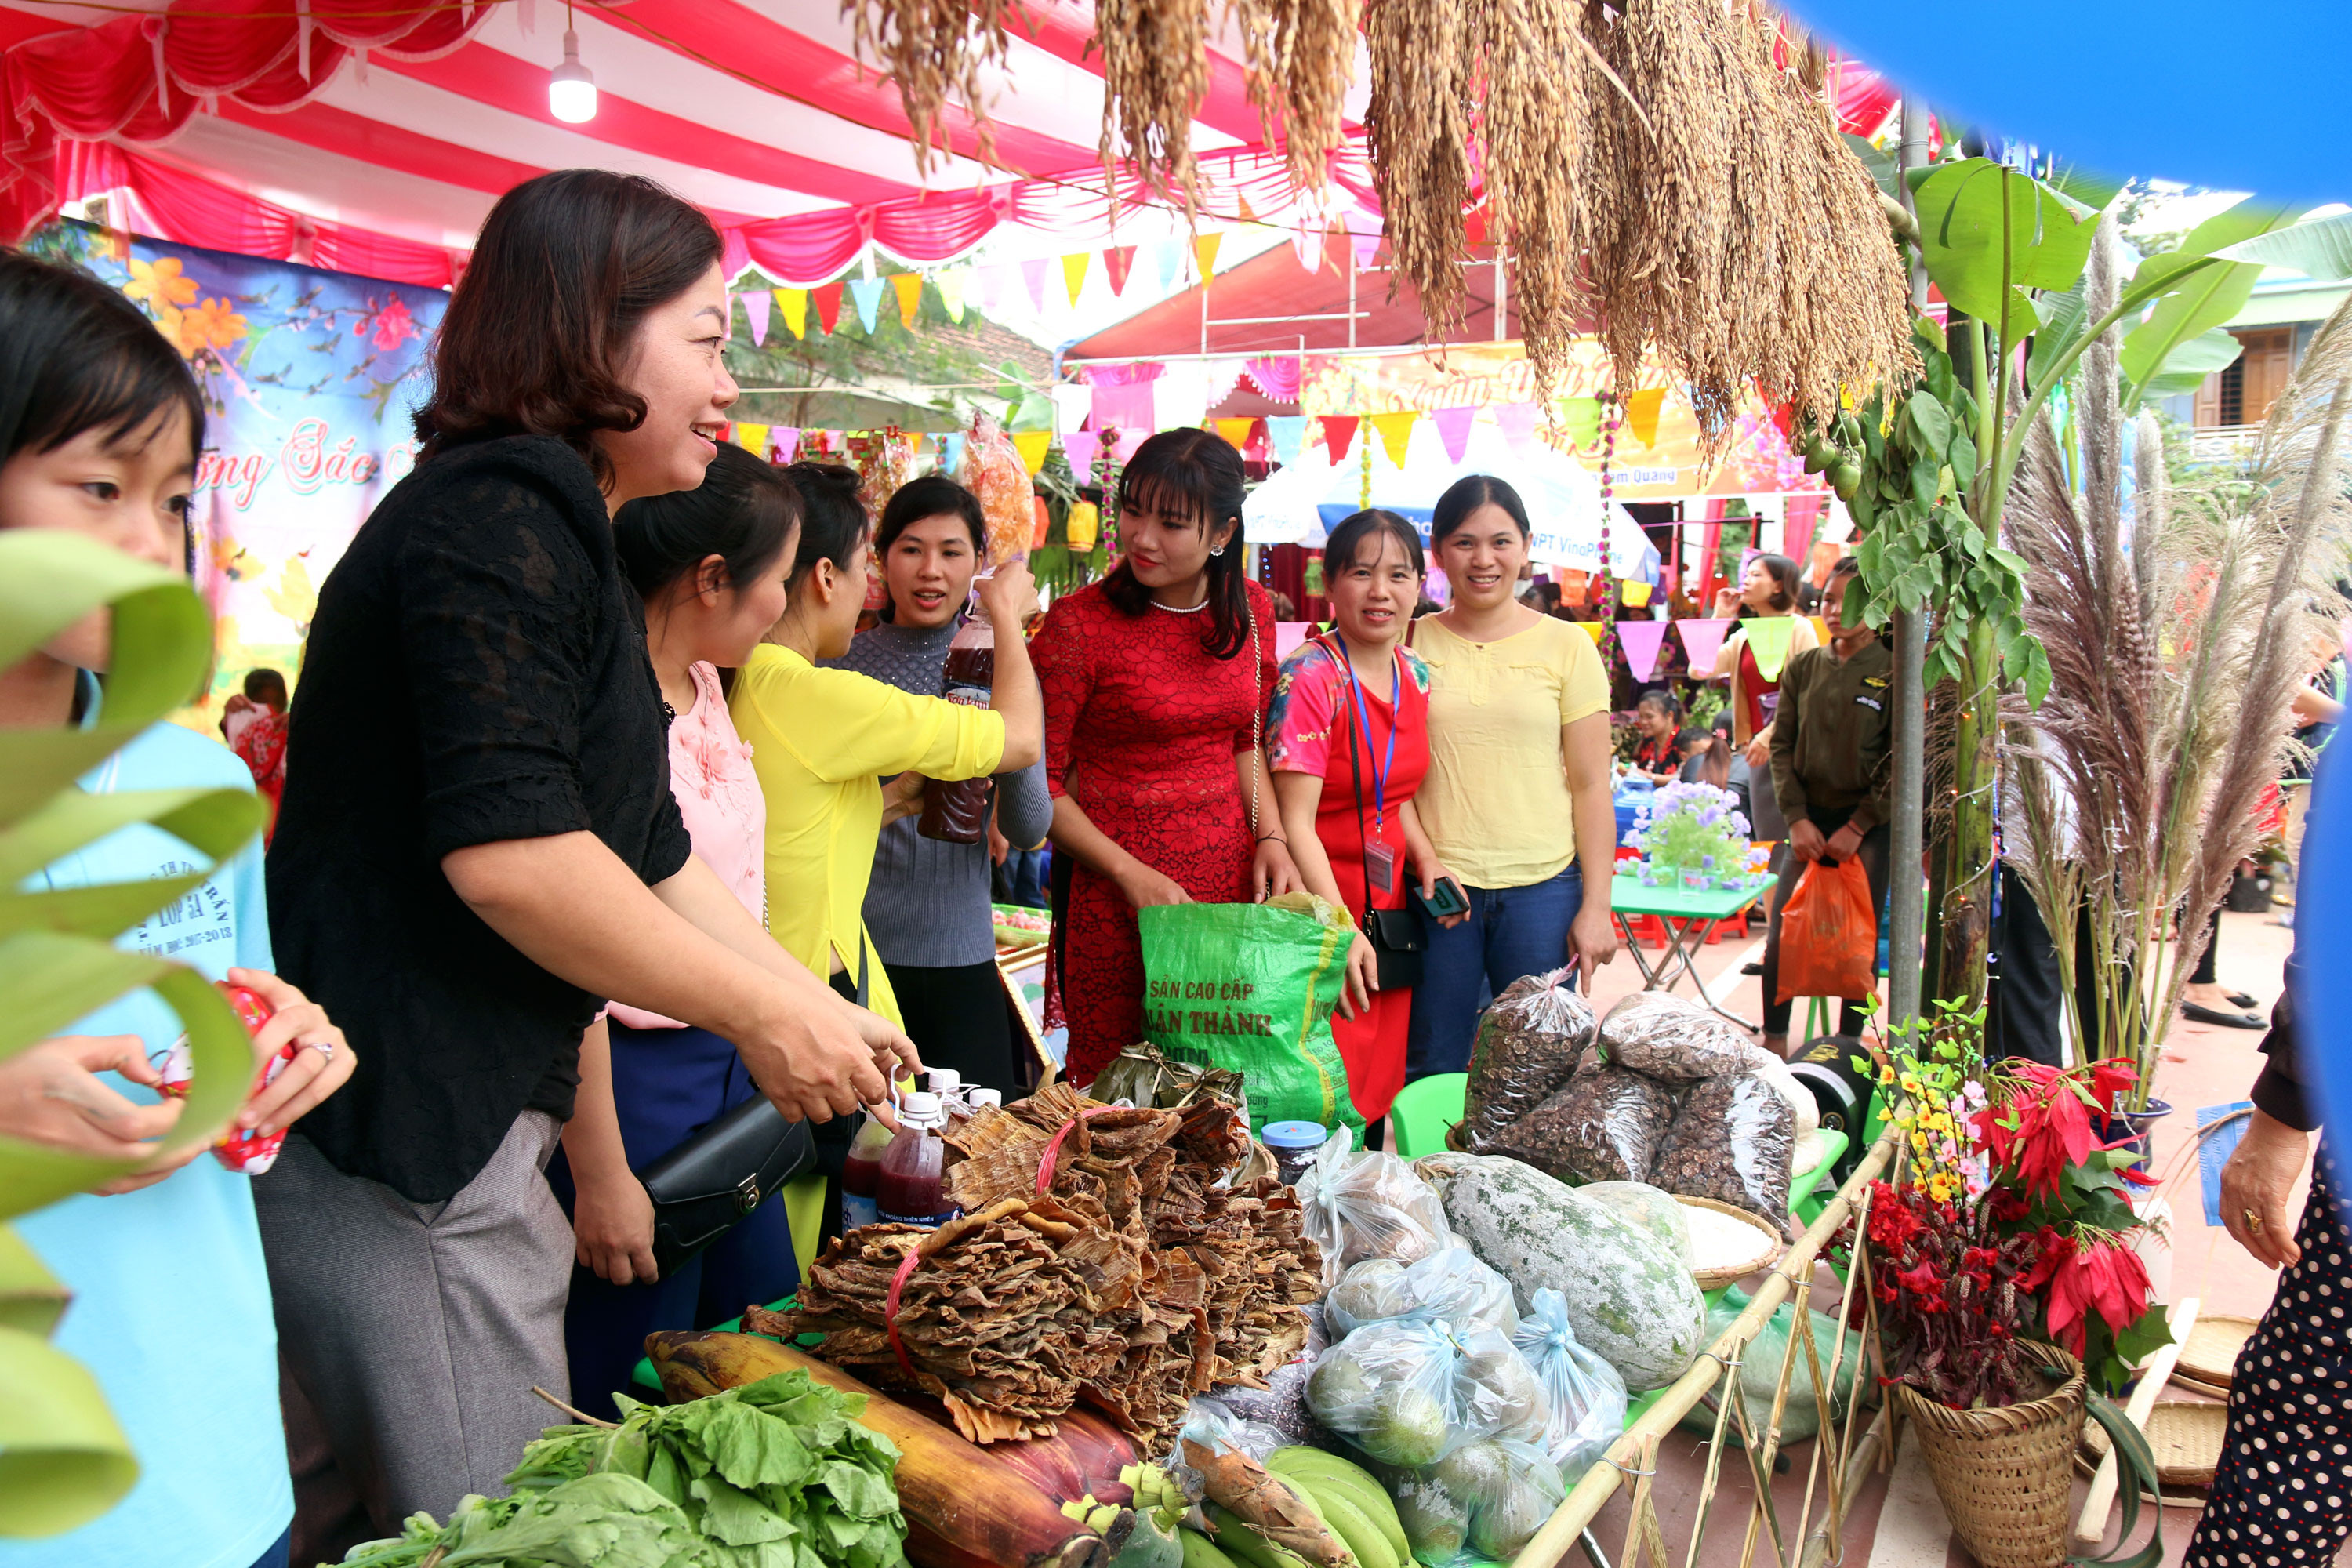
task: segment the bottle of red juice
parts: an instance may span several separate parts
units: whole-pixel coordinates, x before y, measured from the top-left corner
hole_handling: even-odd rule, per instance
[[[899,1131],[881,1157],[877,1205],[881,1221],[932,1227],[956,1217],[961,1211],[943,1194],[945,1110],[938,1095],[920,1091],[906,1095],[898,1111]]]

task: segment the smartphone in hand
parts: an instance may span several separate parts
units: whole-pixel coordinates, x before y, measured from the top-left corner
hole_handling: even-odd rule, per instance
[[[1412,890],[1412,899],[1432,920],[1443,920],[1468,911],[1469,904],[1466,895],[1458,883],[1451,876],[1438,879],[1434,886],[1434,896],[1424,897],[1416,886]]]

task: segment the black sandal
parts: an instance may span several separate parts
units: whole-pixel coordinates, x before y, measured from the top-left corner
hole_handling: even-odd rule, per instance
[[[2184,1001],[2180,1005],[2183,1015],[2192,1021],[2213,1026],[2252,1030],[2261,1030],[2268,1027],[2264,1020],[2252,1013],[2231,1013],[2206,1006],[2200,1004]]]

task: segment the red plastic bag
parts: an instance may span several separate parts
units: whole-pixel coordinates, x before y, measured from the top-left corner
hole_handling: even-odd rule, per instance
[[[1858,1000],[1874,992],[1877,921],[1866,872],[1857,857],[1850,856],[1833,865],[1820,861],[1809,864],[1782,910],[1777,1003],[1787,1003],[1799,996]]]

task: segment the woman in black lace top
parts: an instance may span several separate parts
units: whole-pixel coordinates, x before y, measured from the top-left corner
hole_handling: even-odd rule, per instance
[[[690,849],[668,787],[665,721],[635,597],[617,572],[609,513],[630,499],[698,487],[737,391],[719,357],[730,321],[716,231],[698,211],[648,181],[597,171],[568,171],[531,180],[503,196],[488,221],[435,346],[433,398],[416,417],[423,460],[373,512],[322,588],[291,719],[289,786],[268,867],[280,966],[344,1022],[362,1066],[330,1119],[310,1119],[257,1194],[287,1357],[381,1532],[420,1508],[443,1515],[467,1492],[491,1493],[549,1414],[530,1388],[566,1389],[562,1322],[574,1243],[541,1173],[572,1106],[582,1030],[611,999],[680,1019],[735,1042],[761,1089],[789,1116],[822,1120],[884,1097],[883,1064],[913,1052],[896,1029],[843,1001],[785,954]]]

